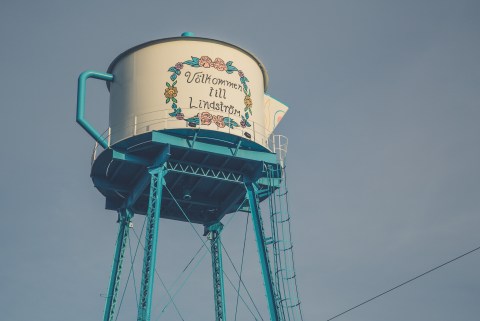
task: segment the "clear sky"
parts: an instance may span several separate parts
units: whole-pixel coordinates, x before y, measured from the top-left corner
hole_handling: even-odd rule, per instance
[[[251,51],[265,64],[270,76],[269,93],[291,107],[277,131],[289,137],[288,174],[297,274],[305,321],[322,321],[416,275],[480,245],[480,60],[480,1],[426,1],[212,1],[138,2],[112,1],[2,1],[0,7],[0,93],[1,100],[0,233],[0,309],[3,320],[15,321],[34,320],[101,320],[116,235],[116,214],[103,209],[104,200],[93,186],[88,173],[93,140],[74,122],[77,76],[87,68],[105,72],[110,62],[122,51],[146,41],[180,35],[184,31],[193,31],[196,35],[230,42]],[[336,319],[345,321],[478,320],[480,313],[480,250]],[[159,274],[170,284],[198,248],[200,243],[187,224],[161,221],[160,234]],[[213,301],[210,280],[210,261],[206,257],[176,301],[185,320],[213,319]],[[103,83],[91,81],[88,92],[87,116],[97,128],[107,128],[108,93]],[[266,309],[253,239],[249,233],[246,276],[261,310]],[[238,263],[246,216],[239,214],[224,231],[225,244]],[[134,316],[134,296],[126,295],[130,302],[124,309],[126,319]],[[180,320],[172,306],[160,320]],[[228,314],[233,312],[235,301],[229,289]],[[250,320],[242,306],[242,320]],[[140,230],[142,217],[133,221]]]

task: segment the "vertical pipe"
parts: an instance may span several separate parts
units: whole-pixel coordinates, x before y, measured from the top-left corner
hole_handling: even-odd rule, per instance
[[[157,248],[158,232],[163,184],[164,167],[163,165],[149,170],[151,177],[150,195],[148,212],[147,215],[147,225],[145,241],[144,261],[143,265],[141,287],[137,321],[150,321],[153,285],[154,281],[156,257]]]
[[[137,116],[135,116],[134,119],[134,130],[133,135],[135,136],[137,133]]]
[[[275,298],[273,286],[273,280],[269,264],[267,251],[265,243],[265,237],[263,232],[263,228],[258,206],[259,206],[256,196],[256,192],[252,182],[248,181],[245,185],[249,202],[256,239],[257,247],[260,260],[266,293],[271,321],[279,321],[277,308],[275,302]]]
[[[113,320],[118,292],[119,286],[120,277],[122,268],[125,248],[129,233],[129,224],[133,214],[130,210],[126,209],[122,209],[119,213],[119,229],[117,238],[116,247],[113,263],[107,298],[105,307],[104,316],[104,321],[109,321]]]
[[[222,253],[221,240],[220,236],[223,228],[223,224],[219,222],[214,224],[207,227],[207,229],[209,232],[207,236],[211,243],[212,268],[214,291],[215,312],[216,314],[215,321],[226,321],[226,310],[224,288]]]

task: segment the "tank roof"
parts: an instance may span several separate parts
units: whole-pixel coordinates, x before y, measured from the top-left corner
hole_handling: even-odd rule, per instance
[[[207,38],[193,36],[192,37],[193,33],[185,33],[178,37],[173,37],[154,40],[143,43],[126,50],[120,54],[112,61],[107,70],[108,73],[112,73],[115,66],[121,59],[131,53],[146,47],[157,44],[162,43],[178,41],[199,41],[210,42],[219,44],[231,47],[240,51],[246,54],[256,61],[262,72],[264,81],[264,89],[266,93],[268,85],[269,79],[268,74],[264,65],[258,58],[248,51],[242,48],[232,44],[223,41]],[[110,90],[110,82],[106,82],[108,90]]]

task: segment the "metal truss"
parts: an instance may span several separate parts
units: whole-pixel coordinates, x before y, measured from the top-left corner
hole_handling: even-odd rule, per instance
[[[149,205],[146,219],[147,221],[143,268],[142,273],[140,296],[138,308],[138,321],[149,321],[151,312],[152,294],[155,271],[156,253],[158,236],[158,232],[163,183],[164,167],[162,166],[149,170],[151,176]]]
[[[267,242],[263,226],[263,223],[260,211],[258,195],[258,190],[252,182],[246,181],[245,185],[249,202],[256,238],[257,248],[260,260],[268,304],[271,321],[280,321],[281,315],[277,305],[278,298],[279,296],[274,286],[275,285],[271,270],[271,266],[268,251],[266,246]]]
[[[205,177],[227,181],[237,183],[243,184],[244,179],[242,174],[228,171],[202,167],[195,165],[184,163],[169,161],[165,163],[167,171],[182,173],[197,176]]]
[[[223,228],[223,224],[219,222],[214,224],[207,227],[208,232],[207,236],[211,243],[212,268],[213,278],[214,291],[215,311],[215,321],[225,321],[226,319],[225,297],[224,292],[223,265],[222,260],[222,252],[220,235]]]
[[[115,313],[115,308],[117,300],[121,274],[123,264],[124,254],[129,234],[129,228],[133,212],[127,209],[124,209],[118,212],[119,218],[119,227],[114,258],[106,303],[104,314],[104,321],[112,321]]]

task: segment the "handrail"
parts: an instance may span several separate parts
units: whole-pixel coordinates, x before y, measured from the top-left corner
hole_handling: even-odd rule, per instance
[[[129,125],[121,126],[115,126],[113,125],[105,130],[99,137],[92,153],[92,165],[98,155],[98,148],[100,145],[103,149],[107,149],[111,144],[115,144],[117,142],[111,140],[111,132],[126,132],[131,130],[131,135],[129,137],[145,133],[151,131],[151,128],[163,123],[174,121],[179,121],[171,117],[162,117],[154,118],[155,116],[150,114],[163,112],[161,109],[156,111],[150,111],[139,115],[133,114],[129,115],[126,121],[120,122]],[[252,125],[253,135],[251,139],[252,141],[267,147],[270,150],[274,152],[281,150],[283,155],[286,153],[286,143],[282,142],[282,144],[276,143],[272,140],[277,139],[277,135],[268,137],[264,133],[265,127],[251,121]],[[239,136],[243,136],[243,128],[228,128],[228,132],[226,131],[223,133],[228,133],[235,134]],[[195,129],[200,130],[205,129],[209,129],[209,126],[198,124]],[[138,120],[147,115],[149,115],[149,119],[138,122]],[[107,142],[106,146],[102,145],[100,141]],[[287,139],[283,135],[282,139]]]

